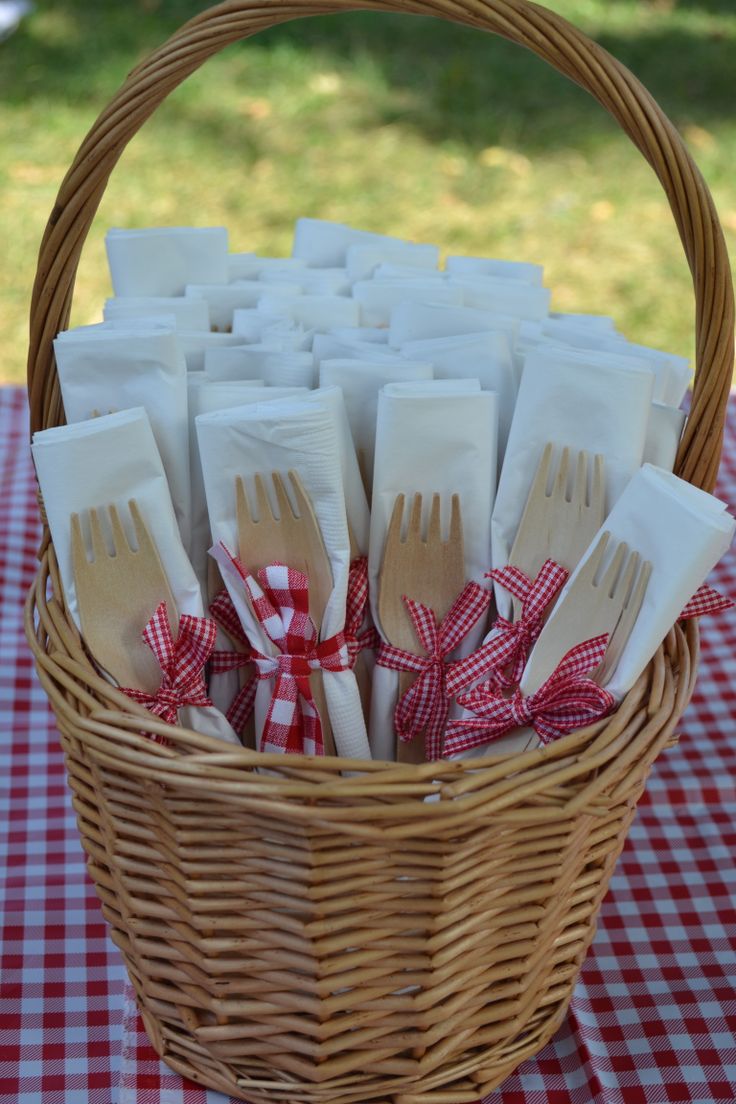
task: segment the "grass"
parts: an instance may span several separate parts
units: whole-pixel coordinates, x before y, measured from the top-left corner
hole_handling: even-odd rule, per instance
[[[471,252],[543,262],[553,294],[553,309],[611,313],[630,338],[692,356],[693,305],[689,275],[667,204],[652,172],[612,121],[589,97],[531,55],[495,37],[426,19],[357,13],[301,21],[269,31],[214,58],[170,97],[129,146],[111,179],[79,268],[73,323],[94,321],[109,290],[103,243],[105,227],[181,223],[228,225],[233,249],[288,254],[295,217],[316,215],[439,244],[449,252]],[[0,191],[5,243],[0,282],[0,382],[24,379],[28,304],[38,245],[60,181],[89,126],[134,63],[204,5],[193,0],[107,0],[93,9],[86,0],[36,0],[36,10],[0,48]],[[731,247],[736,235],[736,117],[733,110],[733,58],[736,47],[736,12],[732,0],[558,0],[551,4],[634,70],[683,132],[715,196]]]

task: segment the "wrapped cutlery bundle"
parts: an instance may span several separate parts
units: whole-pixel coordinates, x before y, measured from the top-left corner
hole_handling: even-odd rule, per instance
[[[264,256],[231,243],[220,226],[110,229],[106,241],[112,289],[96,324],[68,329],[78,257],[106,180],[126,142],[175,85],[218,49],[285,16],[235,0],[199,16],[133,72],[86,138],[61,188],[41,249],[32,309],[29,384],[35,462],[46,529],[25,623],[40,677],[56,713],[91,875],[128,968],[151,1042],[180,1074],[251,1104],[469,1104],[485,1096],[553,1034],[566,1009],[617,856],[654,759],[672,742],[698,673],[698,618],[721,614],[734,604],[705,580],[734,537],[734,519],[713,494],[733,355],[733,301],[728,260],[710,195],[671,124],[629,73],[555,15],[521,0],[475,7],[442,3],[411,9],[503,33],[559,67],[609,107],[660,174],[695,280],[697,359],[691,399],[689,362],[626,336],[608,314],[561,313],[535,260],[458,255],[454,243],[408,241],[383,213],[387,234],[317,218],[297,219],[291,257]]]

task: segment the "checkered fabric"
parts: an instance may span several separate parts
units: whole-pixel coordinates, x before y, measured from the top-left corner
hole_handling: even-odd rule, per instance
[[[227,590],[223,588],[211,603],[209,609],[211,615],[232,641],[240,645],[240,651],[215,650],[211,653],[209,668],[211,675],[226,673],[235,670],[252,667],[250,644],[241,623],[233,602]],[[226,714],[226,718],[236,733],[242,736],[253,713],[258,681],[254,675],[245,682],[234,696]]]
[[[521,616],[513,622],[499,616],[493,626],[495,632],[489,644],[499,635],[514,646],[505,671],[502,666],[494,671],[499,686],[506,688],[517,686],[521,680],[526,661],[532,646],[540,634],[544,624],[544,613],[567,581],[570,572],[549,558],[543,564],[533,581],[514,564],[493,570],[486,575],[521,602]]]
[[[608,638],[607,633],[579,643],[567,652],[553,673],[535,693],[525,697],[518,688],[508,697],[492,682],[483,684],[458,697],[458,704],[476,715],[473,719],[450,721],[443,750],[447,756],[482,746],[515,727],[532,726],[544,744],[606,716],[614,708],[615,700],[611,694],[586,676],[600,664],[605,654]]]
[[[597,935],[583,968],[566,1020],[548,1046],[511,1076],[485,1104],[735,1104],[736,1085],[736,614],[703,618],[701,670],[693,702],[682,723],[680,743],[657,761],[600,915]],[[22,392],[0,388],[0,717],[4,737],[0,746],[2,922],[0,933],[0,1101],[9,1104],[229,1104],[228,1098],[181,1080],[158,1061],[144,1034],[116,950],[107,937],[94,891],[87,877],[63,773],[62,755],[46,699],[35,679],[22,631],[22,602],[33,577],[38,530]],[[733,508],[736,501],[736,410],[731,408],[719,493]],[[724,559],[709,580],[722,594],[736,595],[736,554]]]

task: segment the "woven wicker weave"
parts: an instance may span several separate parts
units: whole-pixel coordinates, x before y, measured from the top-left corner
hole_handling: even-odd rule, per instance
[[[151,1040],[164,1061],[185,1076],[252,1102],[459,1104],[478,1100],[546,1042],[561,1022],[594,929],[595,918],[653,760],[669,741],[692,692],[699,654],[694,623],[676,627],[614,716],[543,749],[464,764],[404,765],[257,755],[154,721],[95,674],[63,606],[54,553],[46,534],[39,575],[27,605],[27,629],[40,676],[58,718],[82,838],[104,913],[133,981]],[[34,429],[57,424],[63,418],[51,340],[67,324],[78,258],[110,173],[126,144],[171,90],[224,45],[298,16],[363,8],[436,16],[495,32],[529,48],[593,94],[627,132],[664,185],[691,269],[696,299],[697,371],[692,410],[678,459],[678,474],[709,490],[715,481],[733,360],[733,297],[726,249],[711,197],[676,132],[634,76],[558,16],[521,0],[293,0],[281,2],[230,0],[191,21],[134,71],[90,131],[63,183],[43,240],[32,304],[29,388]],[[165,731],[172,745],[163,747],[140,735],[142,715],[149,730]]]

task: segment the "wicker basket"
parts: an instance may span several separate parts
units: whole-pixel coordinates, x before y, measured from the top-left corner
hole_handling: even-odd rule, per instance
[[[653,760],[668,743],[693,690],[699,645],[693,622],[676,626],[614,716],[538,751],[463,763],[415,765],[256,755],[153,720],[96,675],[64,610],[53,548],[45,534],[39,574],[27,605],[27,630],[41,680],[57,715],[82,839],[106,919],[132,979],[150,1039],[160,1056],[180,1074],[235,1096],[256,1102],[452,1104],[475,1101],[498,1085],[523,1059],[540,1049],[560,1025],[595,926],[595,918]],[[297,16],[364,8],[436,16],[502,35],[529,48],[593,94],[619,122],[653,168],[666,191],[694,277],[698,370],[692,409],[678,459],[678,474],[711,491],[715,480],[733,359],[733,297],[726,248],[709,192],[672,126],[633,75],[559,16],[520,0],[230,0],[191,21],[134,71],[90,131],[64,181],[43,240],[32,304],[29,387],[34,429],[58,424],[63,417],[51,340],[67,324],[78,258],[110,173],[125,145],[171,90],[226,44]],[[166,748],[139,735],[142,714],[148,729],[165,732],[172,744]]]

